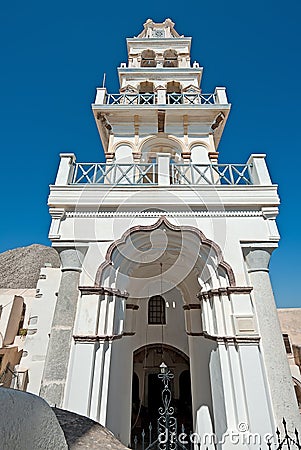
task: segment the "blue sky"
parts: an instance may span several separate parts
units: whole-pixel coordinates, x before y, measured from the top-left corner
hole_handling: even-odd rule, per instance
[[[299,285],[301,240],[300,233],[300,185],[298,167],[300,147],[299,137],[301,46],[300,26],[301,2],[297,0],[284,2],[267,0],[243,2],[237,0],[206,2],[197,0],[185,3],[155,1],[149,2],[128,1],[122,5],[116,2],[76,1],[19,1],[2,3],[0,18],[1,69],[0,74],[0,137],[2,169],[1,176],[1,195],[2,215],[0,223],[0,251],[35,243],[50,244],[47,236],[50,221],[46,204],[49,184],[54,181],[60,152],[75,152],[79,162],[99,161],[103,154],[90,106],[94,99],[96,87],[101,85],[104,71],[107,75],[106,86],[111,93],[118,92],[116,67],[126,59],[125,38],[139,34],[147,17],[159,22],[168,17],[175,21],[178,33],[193,37],[192,59],[199,61],[204,68],[202,92],[212,92],[215,86],[226,86],[232,109],[219,149],[221,162],[244,163],[251,153],[265,153],[273,181],[278,184],[282,202],[278,224],[282,237],[279,248],[272,254],[271,275],[278,306],[301,306]]]

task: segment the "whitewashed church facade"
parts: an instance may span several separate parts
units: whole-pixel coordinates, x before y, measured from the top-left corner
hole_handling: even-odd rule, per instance
[[[284,416],[291,430],[301,424],[278,320],[268,269],[271,254],[278,244],[279,236],[276,223],[279,201],[276,185],[272,183],[263,154],[253,154],[245,164],[218,164],[218,147],[230,110],[225,88],[217,87],[211,95],[201,91],[202,68],[190,59],[191,38],[181,36],[175,31],[173,22],[168,18],[163,23],[145,22],[143,31],[136,37],[127,39],[128,61],[119,67],[120,93],[111,95],[104,87],[98,89],[92,109],[106,156],[105,163],[78,163],[74,154],[62,154],[55,182],[50,188],[49,205],[52,221],[49,236],[60,255],[62,265],[56,275],[40,283],[40,298],[36,298],[32,307],[33,315],[36,309],[35,333],[28,333],[25,344],[26,356],[20,362],[29,368],[29,391],[40,394],[51,404],[88,416],[106,426],[126,445],[130,443],[132,429],[155,414],[160,394],[156,376],[163,361],[174,374],[172,393],[179,419],[199,433],[214,433],[220,438],[227,430],[237,430],[243,422],[251,433],[272,434]],[[229,442],[223,448],[239,448]]]

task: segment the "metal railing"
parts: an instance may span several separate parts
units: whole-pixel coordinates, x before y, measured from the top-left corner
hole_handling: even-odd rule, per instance
[[[109,105],[152,105],[157,104],[158,98],[157,94],[151,93],[124,93],[120,94],[107,94],[106,98],[105,103]],[[166,104],[187,105],[209,105],[216,104],[216,96],[213,94],[187,93],[167,93],[166,96]]]
[[[190,93],[171,93],[167,94],[167,104],[178,104],[176,105],[185,104],[198,104],[196,105],[205,104],[214,104],[216,103],[214,94],[210,94]]]
[[[248,185],[252,184],[250,170],[251,166],[247,164],[206,164],[208,165],[200,164],[171,164],[171,177],[173,181],[173,184],[196,185],[200,184],[223,185]]]
[[[99,184],[122,185],[158,185],[158,163],[153,163],[141,164],[143,163],[121,164],[91,163],[75,163],[73,178],[70,184]],[[202,184],[217,185],[249,185],[253,184],[251,177],[250,170],[251,166],[247,164],[170,164],[169,169],[169,177],[171,185],[198,185]]]
[[[72,183],[75,184],[101,184],[126,185],[157,184],[157,163],[139,164],[117,164],[95,163],[76,163]]]
[[[106,98],[106,104],[115,105],[151,105],[157,103],[157,97],[155,94],[151,93],[147,93],[143,94],[108,94]]]

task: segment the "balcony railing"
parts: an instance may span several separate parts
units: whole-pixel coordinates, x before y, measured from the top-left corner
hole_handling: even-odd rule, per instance
[[[109,105],[151,105],[158,104],[158,95],[153,93],[137,94],[129,94],[125,93],[123,94],[107,94],[105,99],[105,103]],[[203,94],[195,93],[191,94],[187,93],[170,93],[165,95],[165,100],[166,104],[189,105],[211,105],[219,103],[216,98],[216,94]]]
[[[172,94],[167,94],[167,104],[214,104],[216,103],[216,99],[214,94],[201,94],[197,93],[191,94],[186,94],[170,93]]]
[[[142,104],[147,105],[147,104],[151,105],[156,103],[157,98],[156,94],[148,93],[150,94],[108,94],[106,98],[106,104],[115,105],[138,105]]]
[[[158,185],[160,176],[157,163],[139,164],[117,164],[95,163],[77,163],[74,167],[74,173],[71,184],[99,184],[122,185]],[[163,184],[182,185],[198,185],[202,184],[215,185],[248,185],[253,184],[251,177],[251,164],[170,164],[168,177],[168,182]]]
[[[156,184],[156,171],[157,164],[153,163],[145,164],[117,164],[95,163],[76,163],[72,184],[79,184],[87,183],[92,184],[101,184],[101,183],[114,185],[131,184],[137,185],[144,184]]]

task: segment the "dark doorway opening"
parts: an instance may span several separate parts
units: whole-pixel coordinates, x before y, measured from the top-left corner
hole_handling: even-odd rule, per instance
[[[158,377],[160,370],[160,365],[163,361],[174,375],[170,385],[171,395],[171,406],[174,407],[174,415],[177,420],[178,430],[182,430],[182,424],[188,432],[192,431],[192,405],[190,375],[189,358],[181,351],[173,347],[160,344],[153,344],[141,348],[134,352],[133,365],[132,394],[132,418],[131,441],[133,442],[135,436],[139,437],[144,430],[147,436],[149,429],[150,422],[152,427],[153,433],[156,433],[157,425],[157,420],[159,416],[158,410],[162,405],[162,397],[163,383]]]

